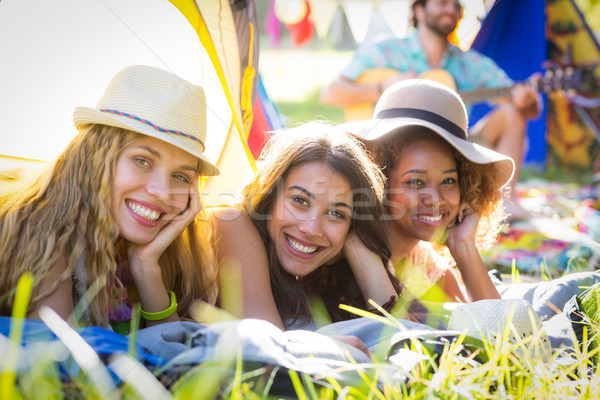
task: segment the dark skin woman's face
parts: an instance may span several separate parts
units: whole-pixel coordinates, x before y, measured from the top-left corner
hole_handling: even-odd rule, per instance
[[[452,151],[449,145],[442,141],[429,138],[425,138],[410,143],[405,146],[398,158],[398,165],[390,173],[387,197],[388,212],[393,216],[396,233],[410,240],[418,239],[428,241],[436,240],[445,230],[450,223],[456,219],[460,204],[460,192],[457,167]]]

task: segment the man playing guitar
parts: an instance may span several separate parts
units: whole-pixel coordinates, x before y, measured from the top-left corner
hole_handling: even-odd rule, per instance
[[[412,35],[403,39],[387,39],[359,49],[353,59],[340,76],[323,89],[321,96],[322,103],[344,107],[352,107],[364,104],[375,104],[385,89],[400,80],[422,76],[433,75],[432,70],[442,69],[450,74],[458,91],[468,91],[491,87],[514,85],[513,81],[490,59],[474,50],[463,51],[449,42],[447,37],[456,27],[462,15],[462,7],[458,0],[413,0],[411,7],[413,24],[416,29]],[[535,89],[528,85],[516,84],[506,98],[496,102],[496,107],[470,129],[469,137],[477,142],[513,158],[516,165],[515,173],[509,184],[511,189],[505,200],[506,210],[512,220],[531,217],[530,213],[519,205],[515,187],[518,180],[525,147],[527,120],[538,118],[542,108],[541,97]],[[358,79],[367,71],[376,68],[387,68],[397,72],[378,81]],[[363,115],[352,119],[370,119],[371,115]]]

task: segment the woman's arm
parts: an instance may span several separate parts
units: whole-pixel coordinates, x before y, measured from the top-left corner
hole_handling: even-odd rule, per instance
[[[221,281],[221,307],[239,318],[255,318],[268,321],[281,329],[285,328],[276,306],[271,287],[268,259],[267,253],[258,230],[248,216],[242,211],[235,208],[220,207],[209,210],[215,223],[215,241]]]
[[[380,306],[388,302],[392,296],[397,298],[398,294],[395,290],[391,282],[381,257],[366,247],[360,238],[354,232],[350,232],[346,239],[344,247],[344,254],[349,263],[353,273],[362,293],[366,303],[369,306],[368,300],[371,299]]]
[[[160,257],[167,248],[192,222],[201,209],[200,198],[197,185],[191,185],[189,206],[178,216],[167,224],[148,244],[138,244],[127,242],[127,252],[130,270],[139,295],[142,310],[148,313],[157,313],[169,309],[172,303],[170,296],[163,282],[161,268],[158,261]],[[179,320],[179,316],[176,311],[166,317],[158,320],[145,319],[145,325],[150,326],[166,322]]]
[[[437,283],[439,287],[441,287],[447,297],[446,301],[457,302],[461,302],[463,303],[468,302],[467,296],[462,287],[460,281],[460,272],[454,268],[448,268],[444,273]]]
[[[495,286],[489,277],[487,269],[475,244],[475,239],[477,227],[479,219],[475,211],[470,206],[462,206],[457,220],[450,229],[445,243],[448,247],[453,258],[459,270],[466,289],[469,301],[475,301],[485,299],[499,299],[501,298]]]

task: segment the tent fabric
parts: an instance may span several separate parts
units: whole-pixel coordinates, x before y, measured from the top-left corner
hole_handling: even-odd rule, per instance
[[[271,101],[263,85],[262,79],[259,74],[257,92],[255,100],[254,111],[254,117],[253,122],[248,140],[248,144],[255,158],[258,159],[265,145],[270,137],[270,131],[282,129],[284,125],[277,105]]]
[[[481,28],[471,47],[491,58],[515,81],[526,80],[531,74],[542,71],[542,64],[547,58],[545,31],[546,20],[545,15],[545,0],[503,0],[496,1],[482,23]],[[546,119],[544,111],[538,120],[529,122],[528,131],[529,146],[525,158],[525,162],[533,164],[544,164],[546,155]],[[475,123],[490,110],[490,106],[486,104],[479,104],[474,106],[470,116],[471,125]]]
[[[270,124],[267,118],[267,116],[263,107],[259,96],[257,96],[255,100],[254,111],[254,118],[250,133],[248,140],[248,144],[253,155],[257,159],[258,159],[269,137],[268,131],[270,131]]]
[[[528,1],[505,0],[496,2],[484,20],[472,47],[493,59],[516,81],[522,81],[535,72],[543,72],[544,68],[573,67],[581,85],[574,88],[580,100],[593,100],[600,97],[600,47],[584,16],[573,0],[532,0]],[[574,97],[561,91],[554,91],[547,96],[543,113],[537,121],[530,121],[528,128],[529,145],[524,162],[532,164],[542,164],[548,161],[563,166],[589,167],[594,161],[591,156],[597,151],[600,134],[600,108],[575,104]],[[490,110],[489,106],[481,104],[473,108],[470,119],[473,124]]]
[[[253,116],[252,108],[256,91],[259,50],[255,5],[253,0],[238,0],[230,2],[226,0],[203,1],[195,0],[170,0],[185,17],[196,32],[214,67],[232,112],[232,117],[221,152],[215,163],[222,173],[217,177],[204,180],[202,193],[204,204],[209,205],[231,204],[236,201],[235,197],[244,177],[257,171],[254,158],[247,143]]]
[[[555,93],[549,97],[548,108],[548,126],[549,162],[563,166],[573,166],[589,168],[594,162],[592,155],[597,153],[600,136],[600,108],[597,103],[600,99],[600,47],[584,16],[572,0],[556,0],[546,5],[548,49],[549,57],[552,62],[572,66],[578,79],[576,83],[576,100],[569,94]],[[596,105],[577,105],[582,99]],[[600,164],[594,167],[595,172],[600,171]]]

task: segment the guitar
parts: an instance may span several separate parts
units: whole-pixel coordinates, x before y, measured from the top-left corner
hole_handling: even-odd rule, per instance
[[[475,103],[502,97],[506,97],[510,95],[512,89],[518,84],[528,84],[538,91],[545,93],[549,93],[560,90],[574,90],[580,87],[581,83],[581,70],[570,67],[565,68],[550,68],[545,70],[543,76],[516,83],[514,85],[492,88],[486,88],[469,91],[459,91],[458,93],[465,103]],[[399,71],[387,68],[376,68],[364,72],[355,82],[366,84],[376,84],[381,83],[399,74]],[[344,116],[346,121],[371,119],[375,105],[370,103],[363,103],[350,106],[344,108]],[[432,69],[420,75],[419,78],[432,80],[445,85],[456,91],[457,89],[454,78],[446,71],[442,69]]]

